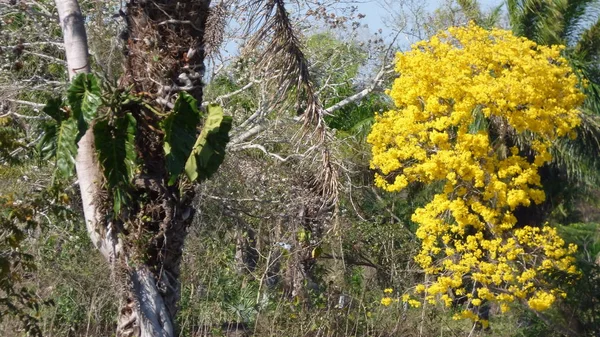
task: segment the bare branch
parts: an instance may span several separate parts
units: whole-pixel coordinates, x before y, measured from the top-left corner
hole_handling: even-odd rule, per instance
[[[229,98],[239,94],[240,93],[252,87],[255,84],[260,82],[255,80],[250,82],[241,88],[230,93],[223,95],[219,96],[212,100],[212,102],[217,102],[217,101],[222,103],[222,101]],[[201,106],[203,107],[207,107],[211,102],[207,101],[203,102],[202,102]]]
[[[340,109],[347,105],[355,102],[360,100],[368,95],[374,91],[380,86],[382,79],[384,75],[389,74],[393,72],[392,65],[384,65],[382,67],[369,86],[361,91],[343,100],[324,110],[328,114]]]
[[[50,119],[50,117],[44,116],[35,116],[23,115],[12,111],[8,111],[10,112],[0,115],[0,118],[4,118],[14,116],[12,117],[27,119],[42,120],[46,120]]]
[[[44,54],[33,52],[26,50],[24,50],[23,53],[32,55],[37,56],[41,58],[47,59],[52,61],[66,66],[67,64],[68,63],[64,60],[54,57]]]
[[[15,45],[1,46],[1,48],[5,48],[10,49],[20,47],[38,46],[43,45],[51,45],[59,48],[64,50],[64,46],[62,42],[46,41],[41,41],[39,42],[28,42],[22,43]]]
[[[30,106],[36,108],[42,108],[46,105],[45,104],[37,103],[28,101],[12,99],[4,99],[7,101],[18,104]]]
[[[191,21],[187,20],[178,20],[171,19],[163,21],[157,24],[160,26],[160,25],[173,24],[183,24],[192,26],[195,29],[199,31],[201,31],[201,29],[195,26]]]
[[[301,158],[305,156],[301,154],[292,154],[286,157],[283,157],[279,155],[274,153],[268,152],[264,146],[257,144],[245,144],[247,145],[242,145],[235,148],[236,150],[253,149],[258,149],[260,150],[267,155],[268,155],[282,162],[286,162],[289,160],[293,158]]]

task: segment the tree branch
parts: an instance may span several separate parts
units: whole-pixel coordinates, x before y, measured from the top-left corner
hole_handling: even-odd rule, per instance
[[[230,93],[216,97],[212,102],[206,101],[201,104],[202,107],[207,107],[210,103],[218,101],[222,101],[229,98],[234,96],[252,87],[255,84],[260,82],[256,80],[253,80],[241,88]]]
[[[4,99],[7,101],[14,103],[30,106],[36,108],[41,108],[45,107],[45,104],[37,103],[28,101],[12,99]]]
[[[40,57],[41,58],[47,59],[52,61],[66,66],[67,64],[67,62],[61,59],[44,54],[24,50],[23,52],[24,54],[28,54]]]
[[[46,120],[50,119],[50,117],[42,116],[33,116],[23,115],[15,112],[9,111],[10,112],[0,115],[0,118],[4,118],[13,116],[19,118],[29,119],[40,120]]]
[[[377,74],[370,85],[366,88],[359,92],[341,101],[324,110],[326,114],[330,114],[337,110],[341,109],[347,105],[358,101],[362,99],[374,91],[379,87],[384,75],[394,72],[391,65],[384,65]]]
[[[279,155],[274,153],[268,152],[264,146],[257,144],[247,144],[245,145],[241,145],[234,148],[234,150],[254,149],[258,149],[260,150],[267,155],[268,155],[282,162],[286,162],[291,159],[294,158],[301,158],[305,156],[301,154],[292,154],[286,157],[283,157]]]

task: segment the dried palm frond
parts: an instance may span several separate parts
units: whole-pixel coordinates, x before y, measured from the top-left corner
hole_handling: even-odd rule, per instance
[[[321,153],[322,156],[321,161],[321,169],[318,174],[314,178],[314,187],[318,188],[318,191],[321,196],[323,201],[322,206],[323,208],[332,206],[336,204],[338,200],[338,195],[339,185],[337,169],[333,167],[330,151],[326,147]]]
[[[325,127],[323,119],[324,109],[316,94],[310,75],[308,62],[302,50],[301,44],[289,17],[283,0],[268,0],[263,5],[262,10],[263,16],[256,33],[249,42],[246,49],[254,51],[261,50],[260,60],[257,66],[265,73],[279,75],[274,77],[277,87],[273,96],[273,104],[287,103],[290,94],[295,95],[296,110],[300,113],[306,129],[314,128],[323,141]]]
[[[224,36],[228,15],[231,14],[227,9],[228,5],[225,1],[221,1],[216,5],[210,8],[206,24],[206,30],[204,36],[204,44],[205,56],[209,57],[216,53],[220,48],[224,40]]]
[[[298,112],[303,122],[303,130],[300,139],[306,144],[312,144],[310,152],[315,155],[304,164],[319,166],[312,168],[317,172],[310,182],[312,189],[320,195],[322,202],[321,208],[328,208],[334,205],[338,199],[338,173],[329,150],[327,128],[323,119],[325,112],[315,89],[310,75],[308,62],[302,50],[302,45],[288,14],[283,0],[267,0],[265,1],[256,1],[250,4],[259,15],[254,16],[250,21],[250,29],[257,31],[246,45],[246,51],[259,54],[257,66],[269,81],[274,90],[271,100],[270,109],[277,107],[282,110],[293,109]]]

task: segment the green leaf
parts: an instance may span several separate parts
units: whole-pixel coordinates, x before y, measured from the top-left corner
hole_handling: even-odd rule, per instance
[[[135,172],[137,158],[135,147],[136,120],[130,112],[123,116],[117,117],[111,120],[107,119],[103,119],[96,122],[93,128],[95,140],[95,145],[99,160],[103,170],[103,174],[106,180],[108,190],[111,192],[113,200],[113,209],[116,215],[120,214],[121,207],[128,203],[128,195],[127,190]]]
[[[56,167],[54,178],[68,178],[73,174],[75,163],[75,157],[77,153],[77,121],[68,114],[64,108],[64,101],[60,98],[50,98],[43,109],[44,114],[45,113],[54,119],[43,126],[43,135],[38,143],[37,147],[43,160],[49,160],[54,158]]]
[[[225,149],[229,139],[229,133],[232,123],[232,118],[228,116],[224,116],[222,108],[217,105],[208,105],[208,115],[201,133],[194,144],[192,154],[188,159],[185,166],[185,172],[191,181],[208,179],[211,175],[215,173],[223,161],[225,156]]]
[[[57,135],[59,124],[61,123],[69,117],[67,113],[63,109],[64,103],[61,98],[50,98],[42,111],[53,119],[42,126],[43,133],[37,145],[37,148],[43,160],[49,160],[56,155]]]
[[[476,134],[481,131],[484,130],[488,130],[489,126],[489,122],[485,116],[482,112],[482,106],[477,106],[472,113],[473,117],[473,121],[472,122],[469,126],[468,133],[472,134]]]
[[[185,92],[181,92],[177,99],[173,110],[161,125],[165,133],[164,142],[164,148],[166,159],[166,166],[169,177],[168,185],[173,185],[184,169],[186,161],[190,156],[196,139],[197,129],[200,122],[201,114],[198,109],[197,100],[193,97]]]
[[[43,126],[43,133],[37,145],[37,149],[39,153],[42,160],[49,160],[56,155],[56,145],[57,131],[58,127],[56,122],[52,122]]]
[[[76,139],[77,135],[77,125],[75,119],[71,118],[61,122],[55,129],[55,134],[50,134],[49,137],[51,137],[55,140],[46,144],[50,144],[43,150],[49,153],[54,153],[55,155],[56,168],[55,177],[61,177],[66,178],[70,177],[73,173],[77,151]]]
[[[62,98],[58,97],[59,98],[50,98],[42,110],[46,114],[51,117],[57,122],[59,123],[65,120],[69,117],[68,113],[63,109],[64,105],[64,102]]]
[[[79,73],[73,80],[67,91],[67,100],[72,110],[73,115],[78,121],[79,134],[77,140],[81,138],[89,126],[91,122],[97,115],[97,111],[102,103],[101,96],[101,91],[96,78],[93,74]]]

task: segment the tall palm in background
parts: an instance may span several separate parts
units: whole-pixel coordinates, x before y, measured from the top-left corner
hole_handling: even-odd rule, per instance
[[[598,62],[600,53],[600,0],[561,0],[557,1],[539,0],[507,0],[505,4],[508,14],[509,23],[515,35],[525,37],[541,45],[566,45],[564,55],[579,76],[586,99],[581,109],[582,122],[577,131],[578,137],[574,140],[564,138],[557,142],[553,148],[553,163],[541,170],[542,182],[546,190],[547,200],[543,205],[521,209],[517,213],[520,224],[531,224],[544,222],[550,213],[558,208],[573,206],[573,201],[595,194],[596,188],[600,182],[600,66]],[[456,0],[466,18],[484,27],[498,26],[500,15],[484,14],[476,0]],[[517,135],[514,141],[526,149],[531,140],[525,135]],[[572,208],[566,221],[577,221],[582,220]]]
[[[541,45],[565,45],[564,56],[579,76],[586,98],[581,109],[581,124],[578,128],[576,139],[563,138],[553,146],[553,162],[541,169],[542,183],[546,191],[547,201],[543,204],[521,209],[516,212],[520,223],[542,223],[553,213],[562,213],[564,226],[559,226],[566,240],[577,243],[580,248],[579,268],[583,271],[582,276],[571,289],[566,300],[558,309],[557,316],[553,317],[538,315],[549,326],[554,325],[562,334],[571,336],[596,335],[600,330],[597,320],[600,315],[597,278],[600,274],[600,229],[597,214],[579,214],[572,206],[597,202],[600,180],[600,0],[506,0],[506,5],[510,25],[515,35],[525,37]],[[482,26],[486,26],[484,18],[476,0],[458,0],[457,2],[467,17]],[[531,139],[524,135],[518,135],[514,141],[526,148]],[[561,282],[560,276],[554,276],[555,282]],[[499,24],[487,22],[489,27]]]
[[[598,62],[600,54],[600,2],[596,0],[566,0],[556,1],[534,0],[507,0],[507,6],[510,23],[515,34],[530,39],[541,45],[566,45],[564,54],[582,81],[586,99],[582,108],[582,121],[576,140],[563,140],[556,145],[554,152],[554,163],[548,178],[560,178],[555,175],[562,175],[570,183],[562,187],[574,184],[587,190],[595,188],[600,180],[600,66]]]

